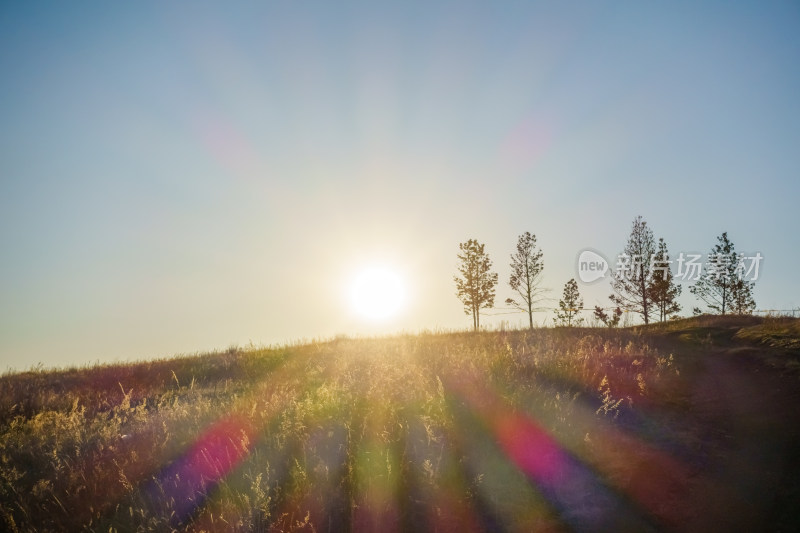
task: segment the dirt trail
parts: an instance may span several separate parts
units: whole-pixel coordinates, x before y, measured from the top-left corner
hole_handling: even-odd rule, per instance
[[[797,375],[786,374],[765,364],[757,351],[747,348],[724,348],[710,351],[696,359],[690,374],[689,400],[693,416],[706,430],[704,437],[707,461],[687,492],[680,496],[686,506],[686,521],[679,529],[688,531],[800,531],[800,442],[800,380]]]

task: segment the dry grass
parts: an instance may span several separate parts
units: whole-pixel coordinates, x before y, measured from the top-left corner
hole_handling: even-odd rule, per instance
[[[247,349],[147,363],[55,371],[37,370],[0,377],[0,524],[7,531],[158,531],[176,528],[192,531],[489,530],[500,528],[515,531],[608,528],[631,531],[673,524],[680,519],[672,505],[675,491],[688,484],[700,437],[693,425],[680,426],[686,393],[678,356],[656,350],[640,330],[547,329],[530,331],[434,334],[358,340],[344,339],[278,349]]]
[[[740,329],[736,334],[736,338],[741,340],[764,345],[794,350],[800,349],[800,319],[788,317],[767,317],[759,324]]]

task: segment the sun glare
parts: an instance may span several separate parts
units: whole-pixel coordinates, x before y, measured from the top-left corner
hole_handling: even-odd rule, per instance
[[[350,286],[349,297],[352,308],[360,317],[372,321],[384,321],[397,315],[402,311],[407,299],[407,290],[403,278],[394,270],[384,267],[370,267],[362,270],[353,278]]]

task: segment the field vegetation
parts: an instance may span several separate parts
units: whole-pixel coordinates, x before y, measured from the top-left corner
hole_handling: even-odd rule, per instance
[[[790,530],[800,525],[795,505],[799,495],[798,320],[743,317],[699,317],[634,328],[557,328],[516,331],[436,333],[360,339],[344,338],[276,348],[231,348],[223,352],[138,363],[58,370],[35,369],[0,377],[0,530],[19,531],[526,531]]]

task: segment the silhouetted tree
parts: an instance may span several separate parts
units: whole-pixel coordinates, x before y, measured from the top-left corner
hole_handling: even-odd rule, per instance
[[[583,300],[580,296],[577,283],[574,278],[565,283],[562,299],[559,302],[559,309],[556,313],[555,324],[559,325],[571,327],[574,319],[577,325],[580,320],[576,318],[578,314],[583,308]]]
[[[732,311],[737,314],[751,314],[755,310],[756,306],[753,296],[754,282],[750,282],[737,278],[733,284],[733,292]]]
[[[473,239],[459,245],[460,252],[458,256],[460,263],[458,269],[461,276],[453,276],[457,289],[457,295],[464,305],[464,311],[467,315],[472,314],[474,331],[478,331],[480,327],[480,308],[490,308],[494,306],[495,289],[499,275],[491,271],[492,263],[488,255],[484,250],[484,245]]]
[[[623,312],[620,307],[616,307],[612,312],[610,316],[604,311],[604,309],[598,306],[595,306],[594,313],[594,317],[601,321],[605,325],[608,327],[616,327],[619,325]]]
[[[740,258],[735,251],[734,244],[728,239],[727,232],[723,232],[718,238],[718,242],[712,249],[708,257],[706,271],[689,291],[704,302],[711,310],[723,315],[731,312],[737,314],[750,314],[756,306],[752,294],[754,282],[746,281],[740,268]]]
[[[511,255],[511,272],[509,280],[509,286],[519,294],[521,302],[511,298],[506,298],[506,303],[528,314],[529,320],[529,328],[533,328],[532,313],[536,310],[534,306],[544,290],[539,287],[541,280],[540,275],[543,269],[542,251],[536,248],[536,236],[529,232],[519,235],[516,253]]]
[[[617,306],[636,312],[642,316],[645,324],[649,323],[652,305],[650,290],[651,271],[650,267],[655,248],[653,233],[641,216],[637,216],[633,223],[631,232],[627,245],[619,258],[618,267],[612,280],[612,289],[616,292],[609,297]]]
[[[659,238],[657,251],[653,257],[652,272],[650,283],[650,297],[654,307],[659,311],[659,321],[665,321],[671,316],[676,314],[680,311],[681,307],[677,300],[682,291],[682,287],[675,283],[672,273],[669,267],[669,255],[666,244],[663,238]]]

